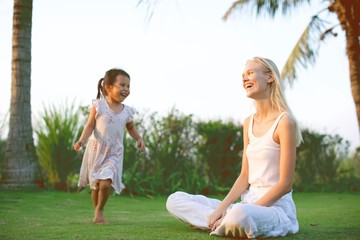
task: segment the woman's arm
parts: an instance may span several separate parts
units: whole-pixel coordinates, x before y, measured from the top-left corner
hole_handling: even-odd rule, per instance
[[[126,125],[127,130],[131,137],[136,140],[138,147],[140,150],[140,151],[144,152],[145,150],[145,146],[144,142],[142,138],[135,127],[135,126],[132,120],[130,123],[129,121]]]
[[[278,183],[271,188],[268,193],[267,193],[254,204],[258,205],[265,206],[270,206],[280,198],[284,195],[292,190],[293,182],[295,173],[296,155],[296,125],[293,119],[286,113],[281,119],[275,132],[274,136],[274,140],[280,144],[280,162],[279,179]]]
[[[95,125],[96,119],[95,121],[96,110],[94,106],[92,106],[87,122],[84,128],[80,138],[75,144],[74,146],[74,150],[77,151],[83,146],[93,131],[95,127]]]
[[[236,180],[233,186],[227,195],[214,212],[210,216],[208,222],[209,226],[214,230],[216,229],[221,222],[222,218],[225,216],[227,208],[238,199],[239,199],[242,194],[247,190],[249,186],[248,179],[248,162],[246,154],[246,150],[249,142],[248,137],[248,130],[249,118],[247,118],[244,123],[243,130],[244,146],[243,151],[242,166],[240,174]]]

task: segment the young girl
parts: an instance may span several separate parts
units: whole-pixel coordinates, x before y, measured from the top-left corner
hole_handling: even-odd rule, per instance
[[[94,206],[94,223],[99,224],[104,224],[108,223],[103,214],[105,204],[110,194],[111,186],[118,195],[125,187],[122,182],[123,151],[124,152],[123,142],[125,127],[132,138],[136,140],[138,148],[143,152],[146,148],[143,140],[134,126],[133,119],[134,110],[122,103],[130,95],[130,75],[121,69],[110,69],[98,83],[98,88],[97,99],[93,101],[92,107],[86,124],[80,138],[74,145],[74,150],[78,151],[85,143],[88,139],[80,171],[78,187],[85,187],[90,184],[92,201]]]
[[[247,62],[245,69],[242,75],[244,88],[247,96],[255,101],[256,112],[248,117],[244,123],[244,151],[241,172],[227,196],[221,201],[198,195],[193,195],[182,192],[176,192],[169,196],[166,206],[168,210],[172,215],[196,228],[210,231],[212,235],[234,237],[262,238],[283,236],[297,233],[299,229],[295,205],[292,198],[292,188],[295,170],[296,148],[302,141],[300,129],[286,102],[282,91],[279,70],[271,60],[259,57],[255,57]],[[242,202],[235,203],[240,197]]]

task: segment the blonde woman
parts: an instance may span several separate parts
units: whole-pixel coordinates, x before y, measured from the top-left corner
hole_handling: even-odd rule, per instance
[[[296,150],[302,140],[300,129],[285,100],[282,89],[279,71],[273,61],[260,57],[255,57],[247,61],[242,76],[243,86],[246,92],[246,96],[254,100],[256,112],[244,120],[244,152],[242,160],[242,169],[232,188],[222,201],[205,197],[201,195],[194,195],[182,192],[175,192],[169,196],[166,205],[168,210],[173,216],[194,227],[208,231],[212,235],[234,237],[262,238],[283,236],[297,233],[299,229],[296,213],[296,208],[292,198],[292,189],[295,170]]]

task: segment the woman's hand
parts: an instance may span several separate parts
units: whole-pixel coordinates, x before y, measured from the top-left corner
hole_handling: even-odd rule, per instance
[[[221,223],[227,212],[221,209],[216,209],[210,216],[208,220],[208,224],[212,231],[214,231]]]
[[[211,231],[217,230],[216,229],[219,225],[220,227],[220,225],[222,222],[226,214],[227,213],[223,214],[221,218],[216,221],[211,228]]]
[[[142,137],[138,138],[136,142],[137,142],[137,146],[141,152],[144,152],[145,150],[145,144],[142,138],[140,138]]]

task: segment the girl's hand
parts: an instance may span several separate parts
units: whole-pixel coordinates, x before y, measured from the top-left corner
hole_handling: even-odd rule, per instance
[[[77,141],[74,145],[74,150],[77,151],[83,146],[83,143],[81,141]]]
[[[140,138],[142,137],[138,138],[136,142],[137,142],[137,145],[140,151],[143,152],[145,151],[145,144],[142,138]]]
[[[221,223],[223,219],[227,212],[220,209],[216,209],[210,216],[208,220],[208,224],[212,231],[214,231]]]

